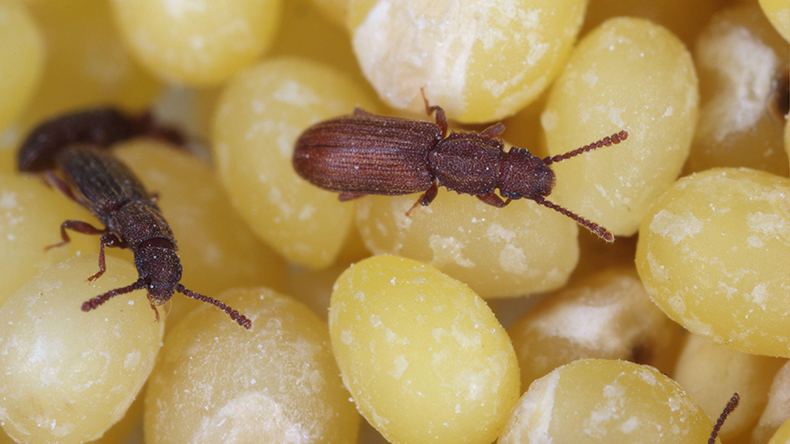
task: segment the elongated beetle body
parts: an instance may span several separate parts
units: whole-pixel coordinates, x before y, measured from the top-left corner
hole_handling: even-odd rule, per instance
[[[615,238],[608,230],[545,199],[555,185],[555,175],[549,165],[600,147],[619,143],[627,138],[628,133],[623,131],[568,153],[542,159],[523,149],[514,147],[506,152],[500,137],[505,127],[500,122],[479,133],[447,133],[447,122],[442,107],[430,106],[425,99],[426,112],[430,115],[436,111],[436,123],[375,115],[356,108],[354,114],[323,121],[310,127],[297,140],[293,160],[294,168],[300,176],[316,186],[340,193],[340,200],[348,200],[367,195],[399,195],[424,192],[415,205],[429,205],[437,195],[439,185],[462,194],[470,194],[490,205],[504,208],[511,200],[526,198],[566,215],[607,241],[612,242]],[[495,194],[496,189],[505,200]]]
[[[135,116],[128,115],[113,108],[93,108],[66,114],[44,122],[32,130],[22,144],[17,157],[19,171],[42,171],[54,168],[54,157],[60,149],[71,144],[80,143],[106,147],[118,142],[138,136],[144,136],[162,139],[181,146],[183,138],[176,130],[159,125],[150,113],[145,113]]]
[[[33,131],[34,139],[44,143],[24,143],[18,155],[20,171],[43,170],[49,183],[86,208],[104,224],[106,228],[97,228],[84,221],[68,220],[61,224],[61,236],[63,241],[48,248],[64,245],[70,241],[66,229],[85,234],[101,235],[99,259],[99,271],[87,280],[95,280],[106,272],[105,247],[129,248],[133,253],[139,279],[130,285],[112,290],[86,301],[82,306],[83,311],[92,311],[112,297],[140,289],[147,289],[149,302],[159,318],[156,307],[169,301],[176,291],[194,299],[214,305],[224,311],[236,322],[246,328],[251,328],[251,320],[217,300],[191,291],[181,284],[182,268],[174,235],[152,196],[133,173],[102,146],[74,143],[86,140],[93,140],[89,126],[68,133],[69,137],[60,138],[63,134],[58,125],[48,127],[56,129],[51,133],[46,132],[48,122]],[[105,131],[116,126],[100,120],[106,124],[93,129],[97,132]]]

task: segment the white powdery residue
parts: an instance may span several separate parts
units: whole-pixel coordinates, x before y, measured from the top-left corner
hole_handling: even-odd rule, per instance
[[[491,376],[489,370],[476,371],[468,367],[461,367],[453,372],[452,377],[452,386],[455,390],[456,396],[461,396],[467,401],[479,400],[483,394],[489,392],[489,386],[494,380]]]
[[[384,328],[384,337],[387,342],[391,344],[395,344],[408,345],[410,344],[408,337],[402,337],[397,334],[389,328]]]
[[[20,136],[20,128],[18,124],[9,124],[6,128],[0,131],[0,150],[9,149],[16,149],[17,140]]]
[[[619,428],[621,432],[627,434],[632,432],[637,429],[640,423],[639,419],[636,417],[631,417],[626,421],[621,424]]]
[[[550,44],[543,40],[542,34],[535,32],[529,32],[527,35],[527,42],[530,48],[526,58],[527,65],[531,67],[535,66],[544,56],[550,48]]]
[[[606,189],[603,185],[599,184],[595,184],[595,186],[596,190],[600,193],[603,198],[606,198],[607,194],[607,190]]]
[[[668,117],[673,115],[673,108],[674,107],[670,106],[665,110],[665,112],[663,115],[663,117]]]
[[[623,342],[616,334],[617,325],[615,321],[621,309],[618,305],[606,306],[582,306],[566,304],[562,304],[547,312],[531,325],[545,336],[566,338],[577,344],[590,348],[596,349],[613,350]]]
[[[280,215],[285,219],[290,219],[294,215],[295,211],[294,207],[291,204],[291,200],[284,197],[282,191],[278,188],[274,187],[269,190],[268,197],[269,202],[276,207]],[[275,220],[275,223],[281,223],[281,219],[280,221]]]
[[[377,328],[383,325],[383,324],[379,316],[374,314],[370,314],[369,321],[371,325],[375,328]]]
[[[662,282],[666,282],[669,277],[668,273],[665,267],[659,263],[655,256],[652,253],[648,252],[646,257],[651,273],[655,279]]]
[[[442,342],[443,338],[448,335],[446,331],[444,329],[440,328],[434,328],[431,332],[431,334],[435,341],[439,343]]]
[[[774,378],[769,392],[767,405],[762,414],[759,421],[759,425],[773,425],[774,428],[778,428],[782,423],[788,419],[787,412],[790,412],[790,362],[786,362],[776,374]],[[760,429],[765,427],[757,427]]]
[[[430,261],[431,265],[438,266],[450,263],[453,263],[463,267],[470,268],[475,266],[474,262],[468,258],[464,257],[463,250],[465,245],[456,238],[451,236],[446,238],[437,234],[429,236],[429,245],[433,251],[433,257]]]
[[[403,0],[378,0],[363,21],[353,32],[352,45],[363,72],[383,98],[395,107],[404,109],[413,102],[422,106],[419,91],[421,87],[426,87],[426,93],[432,102],[441,103],[446,110],[463,110],[467,72],[472,50],[480,34],[479,29],[485,14],[481,7],[469,8],[458,7],[456,3],[435,2],[425,5]]]
[[[340,336],[341,342],[346,345],[350,345],[353,341],[353,337],[351,333],[347,330],[343,330],[345,331],[342,331]]]
[[[189,39],[190,47],[191,49],[195,51],[201,51],[205,46],[205,39],[203,36],[199,35],[194,35]]]
[[[395,379],[399,380],[409,365],[409,363],[403,355],[397,355],[393,361],[393,370],[386,372]]]
[[[256,44],[256,40],[251,28],[249,19],[246,17],[237,17],[229,22],[227,22],[216,31],[214,37],[230,43],[235,48],[240,51],[253,48]]]
[[[527,392],[518,402],[513,411],[506,427],[509,433],[508,438],[508,443],[533,443],[550,444],[554,442],[550,434],[550,427],[557,387],[562,372],[556,370],[547,375],[535,381]]]
[[[747,295],[751,300],[753,302],[758,305],[764,310],[767,308],[765,302],[768,295],[768,284],[764,283],[760,283],[753,288],[752,292]]]
[[[476,12],[475,16],[483,24],[477,28],[483,31],[477,38],[482,44],[485,52],[490,52],[498,49],[512,40],[523,43],[523,35],[517,32],[513,34],[507,31],[514,30],[534,30],[540,23],[539,10],[532,9],[528,11],[523,10],[518,3],[507,0],[478,0],[475,5]]]
[[[620,108],[612,106],[608,111],[607,115],[607,119],[617,127],[622,127],[626,126],[621,116],[621,115],[625,110],[624,108]]]
[[[678,295],[673,295],[667,299],[667,301],[674,312],[682,316],[686,311],[686,307],[682,297]]]
[[[298,220],[303,221],[310,219],[316,212],[317,211],[314,205],[308,203],[299,211],[298,216],[297,215]]]
[[[4,190],[0,194],[0,208],[8,210],[15,209],[18,205],[16,198],[17,197],[16,193]]]
[[[773,88],[773,74],[777,68],[778,60],[772,49],[763,43],[761,39],[742,26],[719,22],[699,39],[697,49],[698,61],[703,68],[717,72],[718,76],[724,83],[722,89],[731,93],[717,95],[703,107],[700,113],[699,134],[712,138],[721,143],[729,134],[742,132],[753,126],[760,119]]]
[[[302,131],[302,128],[287,124],[285,121],[280,121],[277,125],[278,134],[276,140],[276,144],[281,158],[287,161],[287,165],[290,167],[294,149],[295,143]]]
[[[485,234],[486,238],[490,241],[494,242],[498,242],[502,241],[509,242],[516,237],[516,232],[501,225],[496,223],[492,223],[487,230]]]
[[[455,319],[452,326],[450,334],[462,348],[467,349],[479,350],[482,349],[482,337],[479,332],[465,328],[461,325],[462,321],[459,314]]]
[[[583,422],[584,427],[583,432],[587,435],[600,439],[607,436],[609,428],[605,423],[617,421],[623,413],[625,402],[627,398],[625,388],[620,385],[616,382],[611,383],[603,388],[603,400],[594,406],[589,415]]]
[[[282,82],[272,94],[272,98],[278,102],[298,107],[306,108],[311,105],[317,104],[322,102],[319,96],[310,88],[298,82],[291,80]]]
[[[412,217],[406,215],[406,213],[413,205],[413,201],[408,197],[403,197],[401,198],[397,198],[391,199],[391,213],[398,231],[397,235],[400,238],[407,232],[413,222]],[[431,206],[419,208],[419,211],[423,211],[432,212]]]
[[[267,107],[267,101],[261,100],[262,99],[256,97],[252,99],[251,106],[255,114],[262,114],[266,111]]]
[[[55,421],[53,420],[52,428],[51,433],[54,437],[59,437],[57,438],[65,437],[69,435],[73,432],[76,427],[76,425],[68,422],[62,423],[55,425]]]
[[[581,79],[586,83],[589,88],[593,88],[597,83],[598,79],[598,75],[593,71],[591,70],[581,75]]]
[[[760,212],[748,214],[746,219],[749,232],[768,237],[779,237],[790,238],[790,222],[779,214],[771,214]]]
[[[172,18],[176,20],[182,20],[184,16],[193,13],[200,13],[205,11],[206,5],[205,0],[163,0],[162,5],[166,13]]]
[[[655,214],[650,224],[649,229],[653,232],[660,235],[665,238],[669,237],[676,246],[682,240],[687,237],[692,237],[703,229],[703,222],[695,217],[688,209],[683,215],[677,215],[666,210],[662,210]]]
[[[762,239],[760,237],[756,236],[748,236],[746,240],[747,241],[747,245],[751,248],[760,248],[764,247],[764,243]]]
[[[135,350],[129,353],[128,353],[124,361],[123,365],[125,369],[130,370],[135,369],[139,364],[141,360],[141,354],[140,350]]]
[[[276,123],[269,120],[258,120],[248,127],[248,129],[244,135],[245,141],[267,140],[271,139],[277,129]],[[225,149],[227,149],[226,145]]]
[[[723,342],[719,335],[715,335],[713,331],[712,326],[701,321],[694,314],[690,314],[683,317],[681,324],[693,333],[703,336],[709,337],[715,341]]]
[[[732,287],[723,282],[718,282],[717,286],[717,290],[719,291],[723,291],[726,293],[726,297],[729,299],[738,291],[736,287]]]
[[[657,383],[657,379],[655,373],[646,368],[639,368],[636,372],[637,376],[651,386],[655,386]]]
[[[526,255],[522,248],[509,244],[501,250],[498,260],[499,264],[502,268],[505,271],[512,274],[527,274],[529,267],[526,259]]]
[[[296,414],[290,406],[284,404],[261,392],[248,392],[238,394],[232,399],[226,400],[219,408],[207,412],[187,442],[191,444],[210,442],[221,442],[227,444],[245,443],[257,440],[261,442],[298,443],[318,442],[327,431],[320,425],[305,421]]]
[[[681,400],[677,396],[675,397],[670,397],[667,402],[668,407],[669,406],[670,410],[674,412],[679,410],[681,407]]]
[[[559,120],[557,112],[550,110],[546,110],[541,114],[540,119],[541,125],[545,132],[549,133],[556,129]]]

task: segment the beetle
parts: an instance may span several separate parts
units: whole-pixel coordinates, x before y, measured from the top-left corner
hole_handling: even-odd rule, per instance
[[[599,225],[545,199],[555,185],[555,174],[549,165],[601,147],[619,143],[629,136],[624,130],[568,153],[542,159],[531,154],[528,150],[515,147],[506,152],[500,137],[506,127],[499,122],[478,133],[452,132],[448,135],[446,115],[440,106],[431,106],[423,93],[426,111],[429,116],[436,112],[435,123],[409,119],[376,115],[357,108],[352,115],[341,116],[315,124],[303,132],[296,142],[292,163],[297,174],[317,187],[340,193],[339,200],[345,201],[368,195],[399,195],[424,192],[407,214],[420,204],[426,207],[435,199],[439,185],[459,193],[473,195],[487,204],[502,208],[516,199],[529,199],[569,217],[608,242],[614,242],[613,234]],[[495,194],[496,188],[505,200]]]
[[[118,142],[140,136],[152,137],[164,140],[176,145],[183,145],[185,138],[175,129],[159,124],[151,113],[147,112],[137,115],[129,115],[111,107],[98,107],[71,112],[48,120],[34,128],[22,143],[17,156],[17,163],[20,171],[37,172],[54,168],[55,154],[63,147],[76,143],[83,143],[107,147]]]
[[[71,242],[67,230],[86,234],[101,235],[99,257],[99,271],[87,279],[92,282],[106,272],[105,247],[129,248],[133,253],[139,279],[132,284],[105,292],[83,303],[81,309],[86,312],[97,308],[112,297],[146,288],[150,305],[160,319],[156,307],[169,301],[175,292],[213,305],[224,311],[241,326],[251,329],[252,321],[220,301],[185,288],[181,283],[182,269],[174,235],[156,203],[156,198],[148,192],[128,167],[101,146],[76,143],[59,144],[51,142],[43,150],[39,144],[23,144],[18,157],[20,171],[36,170],[48,165],[55,170],[44,170],[44,176],[51,185],[86,208],[104,224],[106,228],[98,228],[84,221],[69,220],[62,222],[60,230],[62,242],[48,246],[47,250]],[[35,132],[41,133],[41,126]]]

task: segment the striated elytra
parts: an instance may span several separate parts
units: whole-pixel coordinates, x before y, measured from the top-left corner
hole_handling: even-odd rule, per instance
[[[619,143],[629,136],[625,130],[567,153],[542,159],[531,154],[528,150],[514,147],[506,152],[500,136],[506,127],[500,122],[479,133],[451,132],[448,136],[446,117],[441,107],[431,106],[425,98],[426,113],[436,112],[436,123],[376,115],[357,108],[352,115],[342,116],[318,123],[305,130],[297,141],[293,159],[294,168],[301,177],[320,188],[340,193],[340,200],[349,200],[368,195],[399,195],[424,192],[407,214],[419,204],[427,207],[436,196],[439,186],[464,194],[470,194],[490,205],[502,208],[515,199],[526,198],[566,215],[608,242],[615,240],[613,234],[599,225],[545,199],[551,192],[555,183],[555,175],[549,165],[601,147]]]

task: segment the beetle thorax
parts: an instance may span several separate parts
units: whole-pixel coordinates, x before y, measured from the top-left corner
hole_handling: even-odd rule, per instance
[[[546,196],[550,194],[555,184],[555,174],[540,158],[533,155],[526,150],[513,147],[505,156],[500,169],[498,181],[498,187],[502,196],[509,199],[530,198],[540,196]]]

